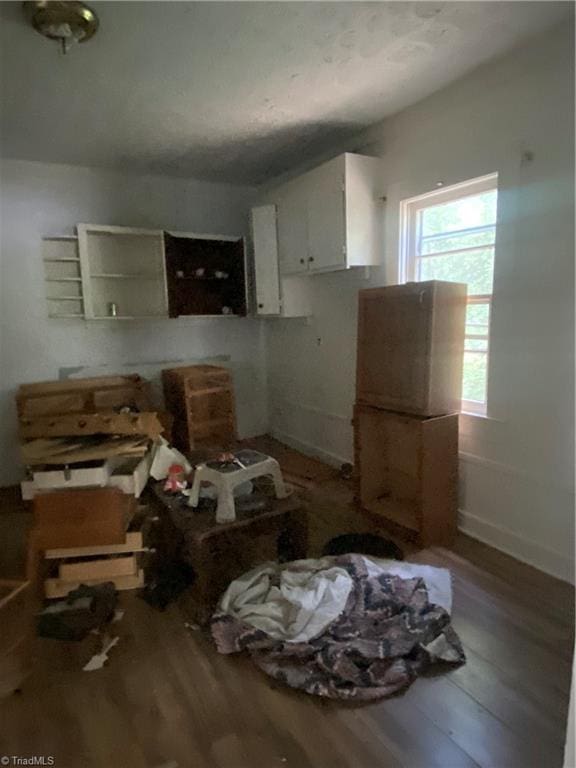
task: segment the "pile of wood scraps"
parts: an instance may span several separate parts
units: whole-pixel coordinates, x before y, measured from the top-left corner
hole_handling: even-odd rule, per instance
[[[129,437],[112,435],[112,436],[93,435],[85,437],[39,438],[21,443],[21,452],[24,463],[28,465],[41,464],[60,465],[64,464],[68,465],[97,460],[104,460],[114,456],[144,456],[150,448],[150,440],[144,436]]]
[[[144,586],[141,558],[146,549],[140,530],[145,513],[136,501],[142,492],[149,477],[155,444],[160,442],[167,419],[152,407],[149,384],[137,375],[103,377],[21,385],[17,395],[21,455],[29,476],[21,485],[23,497],[33,501],[34,523],[29,537],[28,578],[43,588],[44,595],[49,598],[63,597],[81,584],[96,585],[111,580],[119,590]]]
[[[27,384],[20,386],[16,399],[19,421],[22,459],[28,470],[28,477],[22,484],[23,499],[30,500],[37,492],[65,488],[111,485],[138,496],[144,487],[150,467],[152,446],[166,430],[170,420],[167,414],[153,409],[149,383],[137,375],[130,375]]]

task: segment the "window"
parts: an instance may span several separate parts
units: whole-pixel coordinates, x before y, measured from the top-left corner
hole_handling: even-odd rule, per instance
[[[489,349],[489,334],[492,294],[497,201],[497,174],[484,177],[403,201],[401,205],[401,252],[400,281],[443,280],[468,283],[462,405],[462,411],[486,415],[487,406],[487,388]]]

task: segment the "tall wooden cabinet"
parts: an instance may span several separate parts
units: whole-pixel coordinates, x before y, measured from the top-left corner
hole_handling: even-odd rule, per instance
[[[355,454],[358,503],[361,509],[384,520],[422,545],[451,544],[457,529],[458,428],[461,390],[465,325],[466,285],[431,281],[361,290],[359,300],[356,404],[354,415]]]
[[[460,410],[466,301],[466,284],[437,281],[429,281],[362,290],[359,296],[356,402],[381,408],[424,416],[435,416]]]

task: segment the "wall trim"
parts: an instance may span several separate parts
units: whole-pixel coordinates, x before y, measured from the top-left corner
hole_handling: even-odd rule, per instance
[[[307,455],[315,457],[323,461],[331,466],[339,467],[344,463],[349,463],[348,459],[326,451],[312,444],[297,438],[282,431],[271,428],[270,433],[274,438],[299,451]]]
[[[284,404],[292,408],[315,414],[323,418],[326,418],[331,420],[344,422],[351,426],[352,420],[352,413],[348,416],[323,410],[319,408],[294,401],[290,399],[280,396],[275,397],[273,391],[270,395],[272,406],[280,407]]]
[[[521,536],[506,528],[485,520],[465,510],[460,510],[458,528],[464,533],[517,559],[550,575],[570,583],[575,584],[575,573],[574,562],[571,558],[549,549],[538,543]]]
[[[508,529],[485,520],[465,510],[459,510],[458,529],[473,538],[484,543],[552,576],[573,584],[575,583],[575,567],[572,559],[547,548]],[[270,433],[274,438],[307,455],[313,456],[332,466],[338,467],[347,462],[346,458],[324,450],[308,442],[280,430],[272,429]],[[469,454],[461,454],[459,458],[517,474],[515,468]]]

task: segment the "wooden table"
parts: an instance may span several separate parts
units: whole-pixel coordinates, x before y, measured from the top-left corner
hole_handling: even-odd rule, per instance
[[[161,482],[153,487],[154,504],[161,519],[162,534],[159,554],[163,557],[183,559],[193,567],[196,578],[186,597],[186,603],[195,621],[203,625],[209,620],[221,595],[232,580],[256,565],[271,559],[288,560],[305,558],[307,554],[307,515],[297,494],[282,500],[270,499],[270,508],[255,514],[238,511],[236,521],[217,524],[214,511],[197,510],[187,507],[185,498],[164,493]],[[272,538],[273,546],[264,540]]]

